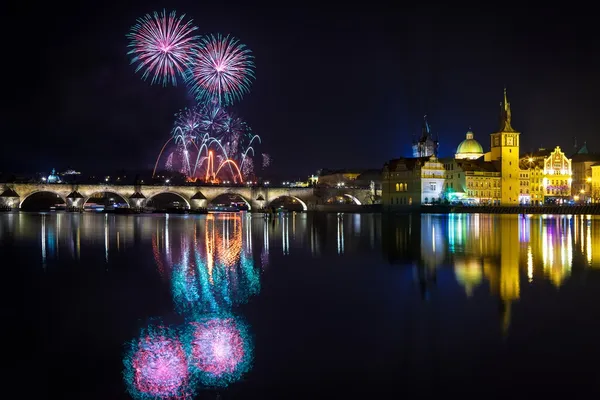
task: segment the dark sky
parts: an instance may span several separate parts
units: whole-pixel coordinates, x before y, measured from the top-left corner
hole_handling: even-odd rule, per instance
[[[513,126],[522,133],[522,152],[542,146],[573,147],[573,137],[600,151],[598,100],[600,71],[595,20],[582,9],[569,15],[569,9],[551,9],[500,2],[475,8],[450,1],[444,6],[424,5],[402,8],[392,2],[377,4],[373,2],[340,5],[276,2],[265,5],[228,2],[173,1],[167,2],[121,2],[99,6],[84,2],[35,9],[31,3],[20,2],[22,9],[10,11],[3,24],[3,65],[5,85],[1,124],[2,133],[0,170],[41,171],[68,166],[84,171],[146,168],[152,166],[163,142],[169,137],[175,111],[191,104],[185,87],[152,86],[135,74],[126,54],[126,34],[136,18],[164,7],[192,16],[201,33],[231,33],[254,50],[257,78],[250,93],[234,108],[264,140],[260,152],[270,153],[277,172],[304,177],[321,168],[379,167],[388,159],[409,154],[411,137],[419,131],[423,113],[427,113],[434,132],[440,135],[442,157],[453,153],[470,125],[486,150],[489,146],[489,133],[497,129],[499,104],[505,83],[512,103]]]

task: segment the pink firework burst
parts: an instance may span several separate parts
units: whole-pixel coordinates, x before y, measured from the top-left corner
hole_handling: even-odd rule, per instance
[[[243,95],[249,92],[254,75],[254,63],[251,51],[236,39],[228,35],[224,37],[220,34],[216,36],[211,35],[203,38],[200,46],[195,50],[189,65],[190,67],[186,79],[198,101],[216,100],[223,105],[228,105],[241,99]]]
[[[165,9],[161,14],[154,12],[153,17],[149,14],[139,19],[131,29],[127,36],[130,41],[128,47],[132,49],[127,53],[133,56],[130,64],[136,64],[135,72],[143,70],[142,77],[145,81],[152,74],[151,84],[160,82],[165,86],[171,82],[176,87],[178,74],[183,77],[194,47],[200,38],[192,33],[198,28],[193,25],[191,20],[184,22],[185,13],[178,18],[174,10],[167,16]]]
[[[203,322],[196,322],[192,324],[194,329],[192,335],[191,349],[192,357],[191,363],[200,370],[213,376],[218,378],[226,374],[233,374],[244,359],[245,355],[245,345],[243,336],[233,319],[229,318],[225,319],[213,319]]]
[[[160,398],[180,396],[188,381],[188,366],[185,352],[180,340],[162,335],[149,335],[140,339],[137,350],[134,354],[131,361],[133,369],[133,383],[137,391],[146,395]]]

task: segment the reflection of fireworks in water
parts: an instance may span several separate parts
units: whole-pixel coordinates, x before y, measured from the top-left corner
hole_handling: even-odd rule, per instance
[[[244,241],[242,217],[238,214],[220,214],[216,217],[210,213],[206,218],[204,225],[204,235],[193,237],[204,239],[202,244],[198,241],[192,244],[182,246],[183,253],[179,262],[173,267],[172,284],[173,296],[178,309],[183,313],[195,312],[200,313],[208,311],[216,312],[224,306],[229,306],[245,302],[260,290],[260,275],[255,266],[252,254],[248,247],[249,243]]]
[[[125,359],[125,378],[131,394],[134,398],[185,398],[189,396],[188,389],[189,376],[187,359],[184,348],[177,335],[162,327],[156,327],[142,333],[138,341],[132,343],[130,353]]]
[[[186,342],[189,347],[190,365],[194,371],[199,373],[199,379],[205,386],[225,386],[237,380],[248,370],[251,363],[252,353],[247,328],[242,322],[232,317],[221,318],[215,317],[189,323],[189,337]]]

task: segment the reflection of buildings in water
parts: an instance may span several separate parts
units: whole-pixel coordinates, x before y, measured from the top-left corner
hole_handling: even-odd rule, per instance
[[[573,231],[575,245],[584,256],[586,264],[594,268],[600,268],[600,220],[589,215],[573,216]]]
[[[421,226],[420,217],[412,214],[407,215],[385,216],[381,219],[381,226],[382,248],[384,254],[390,264],[399,264],[412,265],[413,262],[420,257],[420,241],[421,237],[420,232]]]
[[[523,244],[523,255],[527,258],[523,262],[526,267],[529,281],[533,281],[536,275],[541,274],[553,282],[554,285],[558,287],[570,276],[573,262],[573,240],[571,220],[571,216],[547,216],[537,216],[521,217],[529,220],[528,228],[529,242]],[[541,271],[536,271],[536,266],[541,266]]]
[[[481,284],[483,277],[483,268],[481,260],[475,257],[457,257],[454,262],[454,271],[457,282],[464,288],[467,295],[469,298],[473,293],[474,289]]]
[[[499,253],[500,243],[498,235],[494,231],[497,216],[489,214],[448,214],[448,229],[447,231],[448,251],[453,254],[461,254],[484,257],[489,256],[494,256]]]
[[[337,233],[336,237],[337,241],[337,253],[339,254],[343,254],[344,252],[344,246],[345,242],[344,235],[344,214],[342,213],[338,213],[337,218],[337,229],[336,233]]]
[[[446,247],[447,243],[444,239],[444,234],[442,222],[442,217],[425,214],[421,218],[421,227],[420,231],[421,245],[421,259],[424,266],[430,268],[437,268],[443,261],[446,255]]]
[[[500,312],[503,319],[503,329],[506,333],[510,324],[511,308],[511,303],[519,299],[520,295],[519,259],[520,255],[518,215],[502,215],[495,221],[499,223],[500,249],[500,267],[491,263],[491,259],[484,259],[484,274],[489,282],[492,293],[501,299]]]

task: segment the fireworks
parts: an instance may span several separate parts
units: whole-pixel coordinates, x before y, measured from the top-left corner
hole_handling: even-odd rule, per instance
[[[262,164],[263,168],[266,168],[270,166],[271,164],[271,158],[269,154],[263,153],[262,156]]]
[[[215,36],[212,35],[202,38],[200,46],[194,49],[192,58],[189,62],[189,70],[186,75],[186,79],[198,101],[217,100],[220,104],[227,105],[239,100],[250,91],[251,82],[254,78],[254,66],[252,52],[233,37],[219,35]]]
[[[177,113],[172,136],[163,146],[156,161],[153,175],[155,175],[159,161],[170,141],[178,147],[167,152],[168,158],[164,167],[168,170],[176,170],[187,176],[188,180],[194,182],[198,179],[214,183],[224,178],[240,184],[255,174],[252,143],[256,140],[260,142],[260,137],[252,134],[244,121],[223,108],[239,100],[250,91],[250,87],[255,77],[252,51],[232,36],[210,35],[202,37],[193,34],[198,28],[185,18],[185,14],[178,17],[174,10],[168,16],[164,9],[161,13],[155,12],[138,19],[127,36],[130,41],[128,54],[133,56],[130,63],[136,65],[135,72],[141,71],[144,80],[151,76],[151,83],[177,84],[178,78],[183,78],[199,104]],[[262,166],[265,168],[271,163],[263,156]]]
[[[161,14],[154,12],[153,17],[149,14],[137,20],[127,36],[130,41],[128,47],[132,48],[127,54],[132,55],[131,64],[136,64],[135,73],[143,69],[142,77],[145,81],[152,74],[151,84],[161,82],[163,86],[170,84],[176,85],[178,76],[184,77],[193,49],[198,42],[199,37],[192,34],[198,28],[192,25],[192,20],[184,22],[185,14],[177,18],[175,10],[167,16],[165,9]]]
[[[199,374],[200,382],[207,386],[225,386],[239,379],[249,368],[252,357],[250,343],[245,325],[232,317],[213,317],[189,323],[189,355],[191,368]]]
[[[125,359],[125,377],[130,392],[134,398],[164,398],[175,397],[182,398],[189,395],[189,375],[187,359],[183,344],[179,340],[178,336],[170,330],[163,327],[155,327],[143,332],[138,341],[133,343],[130,354]]]
[[[205,104],[183,110],[176,114],[176,118],[172,136],[167,142],[159,154],[155,166],[155,172],[163,153],[169,142],[176,148],[169,151],[165,169],[176,170],[182,173],[192,180],[200,179],[213,182],[220,180],[230,180],[240,183],[254,175],[254,145],[261,142],[259,135],[253,135],[250,128],[242,119],[223,107],[218,102],[212,101]]]

